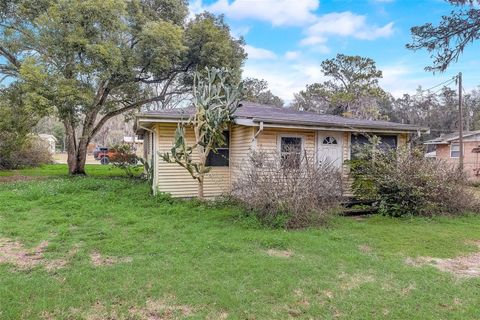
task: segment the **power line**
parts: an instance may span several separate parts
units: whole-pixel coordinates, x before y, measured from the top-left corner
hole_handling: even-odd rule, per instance
[[[423,89],[420,91],[429,91],[443,85],[445,86],[457,80],[457,76],[454,76],[454,77],[436,85],[427,89]],[[442,87],[440,90],[443,89]],[[438,92],[437,90],[436,92]]]

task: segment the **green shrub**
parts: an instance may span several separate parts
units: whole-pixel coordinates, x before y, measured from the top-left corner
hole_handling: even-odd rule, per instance
[[[135,153],[131,145],[127,144],[117,144],[119,145],[114,145],[111,149],[113,152],[109,160],[112,165],[125,171],[126,175],[129,177],[134,177],[138,174],[138,169],[143,166],[139,158]]]
[[[402,148],[396,150],[382,151],[370,145],[357,155],[357,159],[350,161],[351,173],[354,179],[353,192],[359,198],[367,198],[378,201],[379,210],[382,214],[396,217],[408,215],[423,216],[430,216],[446,214],[458,214],[477,209],[478,204],[474,196],[468,187],[465,174],[456,167],[439,160],[425,158],[422,150]]]

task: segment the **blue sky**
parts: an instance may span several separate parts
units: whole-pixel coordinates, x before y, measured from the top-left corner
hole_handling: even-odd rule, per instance
[[[405,93],[413,93],[419,85],[425,88],[431,87],[451,77],[460,71],[464,73],[464,82],[467,89],[480,85],[480,80],[476,77],[480,72],[479,44],[474,44],[467,48],[458,63],[454,64],[444,73],[434,75],[423,70],[431,61],[426,51],[413,52],[405,48],[405,44],[411,41],[410,27],[428,22],[438,22],[441,16],[448,14],[453,7],[441,0],[420,1],[408,0],[365,0],[361,1],[319,0],[190,0],[190,8],[193,14],[207,10],[217,14],[224,14],[233,34],[245,38],[249,57],[244,68],[244,76],[262,78],[268,81],[272,92],[289,102],[293,97],[293,93],[303,89],[308,84],[324,80],[320,70],[320,62],[339,53],[369,57],[377,61],[377,67],[385,73],[380,85],[397,97]]]

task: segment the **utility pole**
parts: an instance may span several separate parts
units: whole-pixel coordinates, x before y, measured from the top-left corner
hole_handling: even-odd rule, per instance
[[[464,158],[463,137],[463,114],[462,83],[462,73],[460,72],[459,71],[458,78],[459,101],[459,154],[460,152],[459,159],[459,168],[462,172],[463,171],[464,163]]]

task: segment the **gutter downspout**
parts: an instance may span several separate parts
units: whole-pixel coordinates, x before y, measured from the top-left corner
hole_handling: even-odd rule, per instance
[[[252,140],[254,150],[255,148],[256,150],[257,144],[257,137],[264,129],[264,123],[262,120],[259,125],[259,128],[255,134]]]
[[[158,183],[158,176],[157,172],[158,168],[157,159],[157,143],[156,130],[154,130],[141,126],[137,121],[137,127],[145,130],[152,133],[153,139],[152,143],[153,145],[152,159],[153,171],[152,186],[152,191],[153,195],[156,195],[157,191]]]

